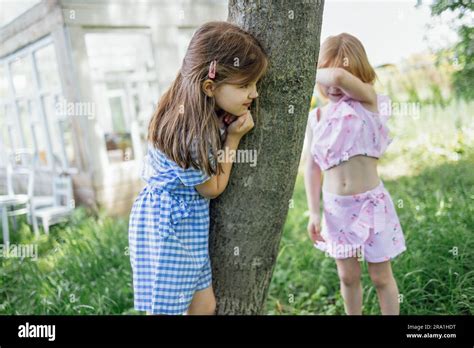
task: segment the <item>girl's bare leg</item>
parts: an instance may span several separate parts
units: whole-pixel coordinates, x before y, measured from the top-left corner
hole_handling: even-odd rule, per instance
[[[336,259],[336,261],[340,282],[341,291],[344,301],[345,310],[348,315],[362,315],[362,298],[361,275],[361,271],[360,264],[357,258],[353,257],[354,258],[340,259]]]
[[[399,315],[400,307],[398,294],[399,296],[398,288],[392,272],[390,260],[385,262],[377,263],[368,263],[368,268],[371,279],[376,289],[379,300],[381,311],[383,315]]]
[[[194,295],[191,303],[186,314],[191,315],[215,315],[216,305],[216,301],[213,290],[212,286],[207,288],[196,292]]]
[[[185,315],[215,315],[216,302],[212,286],[207,288],[196,292],[193,297],[192,301]],[[152,315],[148,310],[145,315]]]

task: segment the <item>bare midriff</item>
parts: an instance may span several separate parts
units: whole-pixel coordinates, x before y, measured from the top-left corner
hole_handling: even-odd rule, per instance
[[[325,171],[323,175],[323,182],[322,187],[324,191],[339,195],[352,195],[365,192],[375,188],[380,184],[380,181],[377,170],[377,158],[361,155],[357,155],[342,163]]]

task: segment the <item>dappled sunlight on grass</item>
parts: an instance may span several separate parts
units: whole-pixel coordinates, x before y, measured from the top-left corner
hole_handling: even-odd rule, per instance
[[[404,176],[415,175],[428,167],[436,166],[440,163],[461,161],[465,149],[474,147],[474,102],[467,103],[462,101],[452,103],[445,108],[430,106],[421,107],[421,113],[419,117],[405,116],[393,117],[389,123],[391,134],[394,139],[380,163],[379,172],[382,177],[389,180]]]

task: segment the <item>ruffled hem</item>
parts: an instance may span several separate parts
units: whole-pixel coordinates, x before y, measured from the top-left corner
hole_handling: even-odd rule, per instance
[[[347,254],[347,255],[342,256],[339,254],[330,251],[325,242],[321,242],[317,241],[319,242],[314,243],[314,247],[326,253],[331,257],[335,259],[345,259],[355,257],[361,259],[361,253],[363,256],[365,261],[372,263],[378,263],[388,261],[393,259],[398,256],[402,253],[407,250],[406,246],[404,244],[402,247],[392,250],[389,254],[382,257],[375,258],[367,257],[366,253],[358,251],[355,247],[352,255]],[[361,248],[361,246],[358,247]]]

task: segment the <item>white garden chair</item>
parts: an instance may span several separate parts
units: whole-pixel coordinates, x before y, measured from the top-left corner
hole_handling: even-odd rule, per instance
[[[35,194],[35,181],[36,177],[35,172],[37,168],[38,158],[32,150],[28,149],[17,149],[14,153],[9,155],[9,162],[11,170],[9,174],[7,170],[7,179],[8,195],[15,195],[16,193],[13,187],[13,179],[14,177],[18,179],[22,176],[27,176],[27,186],[26,193],[28,196],[30,201],[31,209],[54,205],[54,199],[53,195],[39,196]],[[28,223],[32,223],[30,214],[28,217]]]
[[[54,224],[65,221],[71,214],[74,209],[75,204],[74,203],[71,177],[68,175],[62,174],[64,175],[55,175],[53,179],[53,192],[54,204],[51,206],[40,208],[34,208],[34,216],[42,225],[46,234],[49,234],[49,227]]]
[[[33,229],[36,236],[38,236],[39,232],[36,219],[34,217],[34,210],[31,202],[31,198],[33,194],[34,186],[34,172],[33,168],[21,166],[14,166],[9,162],[7,162],[6,167],[7,191],[7,195],[0,195],[0,207],[2,219],[3,241],[6,246],[9,247],[9,218],[12,217],[13,221],[14,230],[17,229],[16,217],[22,215],[26,215],[29,222],[33,224]],[[14,192],[13,185],[13,176],[27,176],[27,194],[18,194]]]

